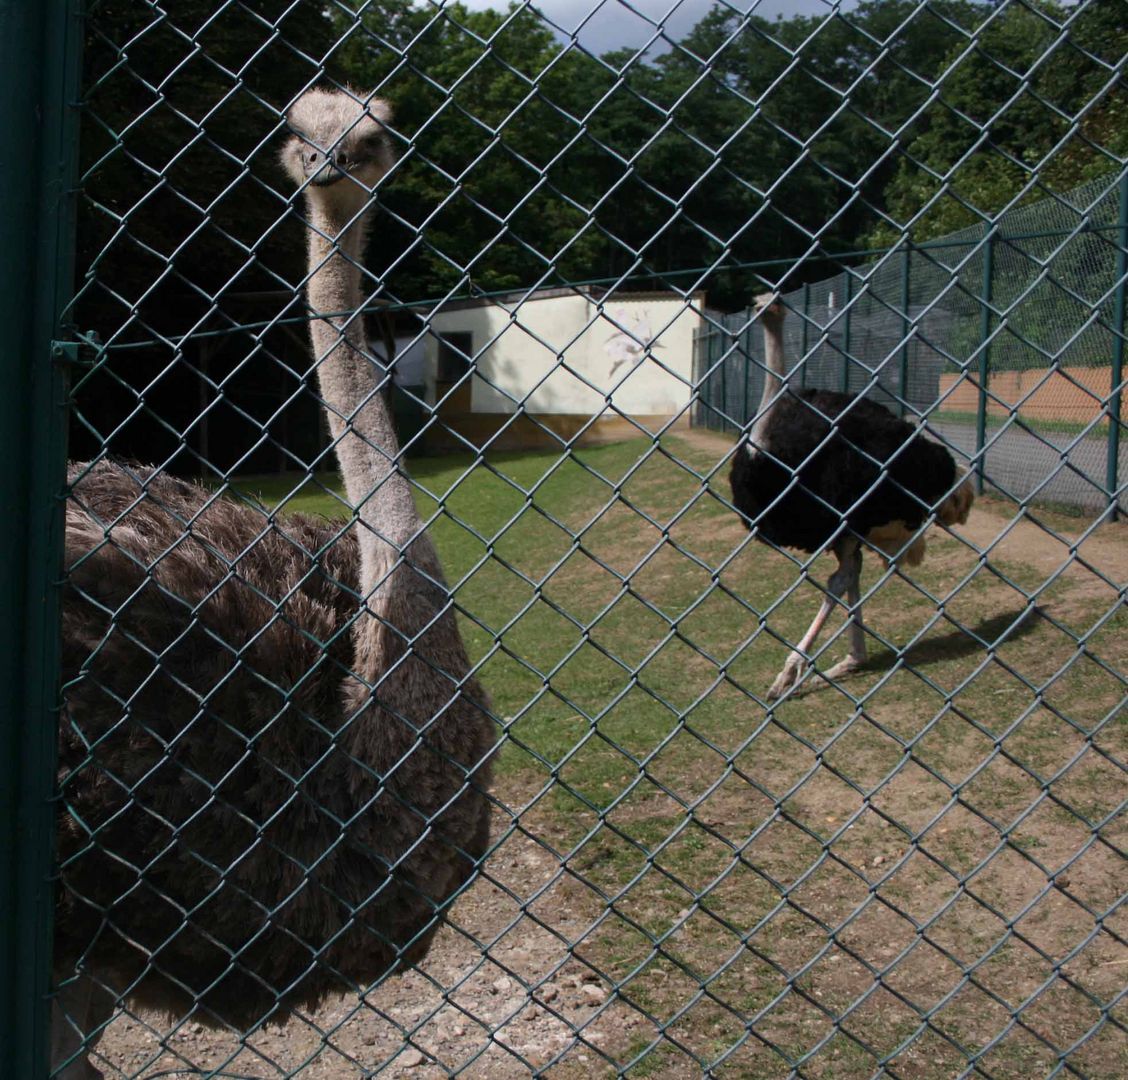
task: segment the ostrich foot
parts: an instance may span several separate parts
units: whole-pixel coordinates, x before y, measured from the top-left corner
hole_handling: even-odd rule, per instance
[[[113,1015],[115,1002],[113,996],[88,976],[81,975],[56,989],[52,1004],[51,1055],[52,1080],[104,1080],[104,1074],[92,1064],[84,1052],[96,1037],[89,1034],[98,1031]]]
[[[72,1062],[60,1072],[53,1074],[53,1080],[105,1080],[105,1074],[93,1066],[88,1059],[82,1058]]]
[[[807,661],[803,655],[797,651],[790,654],[783,668],[776,677],[767,693],[767,700],[772,701],[784,696],[787,692],[795,688],[801,681],[808,667]]]
[[[777,700],[798,687],[803,680],[810,666],[800,654],[793,653],[772,684],[767,694],[767,701]],[[828,682],[833,682],[858,670],[865,664],[865,658],[849,656],[820,674],[819,685],[810,689],[825,689]]]
[[[865,662],[865,657],[848,656],[822,673],[823,679],[833,681],[859,670]]]

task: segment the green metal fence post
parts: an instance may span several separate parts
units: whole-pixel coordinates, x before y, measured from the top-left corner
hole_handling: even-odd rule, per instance
[[[801,330],[801,346],[800,389],[806,389],[807,366],[809,318],[810,292],[810,284],[805,282],[802,287],[803,305],[803,316]]]
[[[703,327],[697,327],[693,333],[693,383],[691,405],[689,411],[690,427],[703,427],[704,413],[702,406],[702,388],[704,364],[703,359],[703,344],[706,331]]]
[[[906,245],[903,252],[900,305],[902,316],[902,342],[899,358],[899,415],[904,416],[907,410],[908,395],[907,391],[908,377],[909,351],[908,335],[911,327],[909,312],[911,297],[910,269],[911,263],[911,240]]]
[[[0,343],[0,462],[0,498],[7,525],[0,532],[0,809],[0,1072],[21,1080],[39,1080],[47,1074],[52,888],[53,799],[59,659],[58,630],[58,584],[62,539],[62,507],[57,498],[65,475],[65,378],[61,358],[69,348],[52,344],[61,310],[69,298],[73,274],[73,188],[77,151],[76,101],[82,23],[76,2],[33,4],[0,0],[0,125],[11,153],[0,171],[0,197],[6,210],[0,221],[0,317],[6,330]]]
[[[994,233],[987,235],[984,245],[981,297],[980,347],[976,428],[976,487],[979,494],[984,492],[984,456],[990,349],[988,343],[991,331],[991,315]]]
[[[719,339],[719,331],[716,327],[712,327],[709,332],[707,351],[707,361],[710,374],[708,378],[710,413],[710,426],[715,430],[725,430],[725,425],[721,410],[723,402],[718,405],[716,398],[716,389],[717,383],[715,365],[717,361],[719,350],[717,346]]]
[[[1119,515],[1118,504],[1120,427],[1126,305],[1126,285],[1125,278],[1128,273],[1128,169],[1121,176],[1119,191],[1119,215],[1118,246],[1116,268],[1116,296],[1114,318],[1116,332],[1113,343],[1110,378],[1110,395],[1108,409],[1108,426],[1106,486],[1112,500],[1111,520],[1117,520]]]
[[[746,326],[741,335],[743,359],[742,370],[742,393],[741,424],[745,425],[750,421],[749,409],[749,383],[752,372],[752,353],[751,328]]]
[[[720,394],[722,418],[721,425],[721,430],[727,430],[732,427],[731,414],[728,400],[727,371],[731,351],[721,358],[719,369],[721,388]],[[728,342],[726,339],[730,337],[727,332],[722,340],[722,351]]]
[[[843,317],[842,370],[841,389],[843,393],[849,393],[851,332],[851,316],[850,301],[852,293],[852,278],[848,270],[844,273],[843,302]]]

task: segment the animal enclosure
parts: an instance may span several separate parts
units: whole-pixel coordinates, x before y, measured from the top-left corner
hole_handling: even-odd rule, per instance
[[[1128,258],[1128,25],[1118,4],[956,0],[654,7],[277,0],[72,0],[0,7],[0,116],[20,154],[4,162],[4,460],[0,929],[0,1073],[30,1080],[658,1077],[1115,1080],[1128,1070],[1126,832],[1128,749],[1128,555],[1122,403]]]
[[[858,392],[903,414],[921,418],[936,434],[976,461],[981,478],[1005,498],[1100,512],[1112,501],[1124,510],[1128,452],[1108,418],[1120,416],[1122,394],[1119,327],[1123,248],[1112,238],[1128,228],[1128,199],[1123,184],[1109,186],[1110,177],[1007,210],[990,226],[973,226],[923,243],[869,254],[863,271],[848,270],[789,292],[791,380],[796,386]],[[697,338],[696,371],[699,395],[694,422],[714,430],[737,430],[752,422],[761,385],[762,351],[747,314],[714,319]],[[857,281],[865,280],[865,296],[855,296]],[[991,314],[984,316],[985,297],[992,297]]]

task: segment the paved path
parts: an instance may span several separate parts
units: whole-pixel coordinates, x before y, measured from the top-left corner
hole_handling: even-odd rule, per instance
[[[1056,432],[1031,434],[1012,424],[1005,429],[987,427],[986,480],[1017,500],[1033,495],[1034,501],[1055,503],[1087,509],[1102,509],[1107,503],[1106,480],[1108,440],[1100,437],[1084,437]],[[975,451],[975,430],[974,425],[940,420],[931,422],[928,427],[969,458]],[[1128,439],[1122,438],[1119,450],[1119,507],[1128,511]]]

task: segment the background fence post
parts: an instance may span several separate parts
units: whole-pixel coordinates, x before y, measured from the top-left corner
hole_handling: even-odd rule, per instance
[[[723,330],[715,325],[710,332],[708,351],[710,402],[714,419],[712,426],[719,431],[727,431],[727,422],[724,416],[724,404],[723,397],[718,400],[717,396],[718,376],[717,365],[720,361],[723,349]]]
[[[708,342],[709,394],[709,399],[712,417],[712,426],[716,431],[726,431],[726,423],[723,411],[723,397],[718,398],[718,389],[720,385],[720,373],[717,366],[720,359],[723,342],[722,332],[719,327],[712,327]]]
[[[978,398],[976,424],[976,459],[977,493],[982,494],[984,490],[985,460],[985,440],[990,349],[988,343],[991,331],[991,315],[994,233],[988,234],[983,247],[983,264],[981,292],[980,349],[978,383]]]
[[[844,280],[843,289],[843,319],[841,393],[849,393],[850,368],[851,326],[851,312],[850,303],[852,292],[852,278],[848,270],[843,273]]]
[[[803,315],[801,329],[801,340],[800,389],[804,389],[806,385],[807,371],[807,355],[809,346],[808,341],[810,297],[810,283],[804,282],[802,290]]]
[[[719,363],[720,385],[720,397],[722,422],[720,430],[725,431],[729,430],[733,427],[732,414],[729,406],[728,391],[727,369],[732,352],[731,347],[726,351],[725,347],[731,336],[726,332],[721,341],[722,356]]]
[[[741,333],[742,373],[742,389],[741,426],[747,425],[750,419],[749,410],[749,385],[754,368],[753,361],[752,336],[751,325],[746,325]]]
[[[902,316],[902,342],[899,358],[899,415],[904,416],[908,407],[909,333],[911,325],[909,314],[909,307],[911,299],[910,267],[911,263],[911,242],[907,242],[903,252],[900,305]]]
[[[1116,297],[1114,315],[1115,331],[1112,350],[1108,412],[1108,425],[1106,486],[1112,500],[1111,521],[1119,518],[1119,500],[1118,496],[1120,428],[1126,305],[1126,285],[1125,278],[1128,273],[1128,169],[1121,176],[1119,190],[1118,248],[1116,266]]]
[[[62,539],[62,506],[58,498],[65,475],[66,431],[64,365],[57,360],[74,352],[51,344],[74,277],[73,189],[77,150],[77,98],[82,25],[76,0],[41,5],[0,0],[0,124],[12,158],[0,172],[0,194],[5,210],[0,222],[0,313],[5,331],[0,344],[0,497],[6,522],[0,533],[0,755],[0,1073],[22,1080],[40,1080],[48,1074],[47,1033],[49,1010],[55,753],[59,660],[58,629],[58,584]]]

